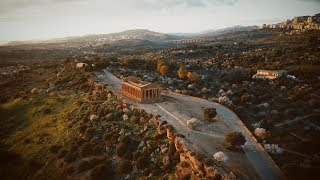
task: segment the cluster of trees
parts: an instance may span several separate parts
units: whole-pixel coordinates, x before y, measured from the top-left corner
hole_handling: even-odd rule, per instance
[[[187,71],[184,65],[180,66],[180,67],[177,73],[178,73],[178,77],[182,79],[188,78],[191,81],[195,82],[199,80],[199,77],[197,73],[195,72]]]
[[[146,60],[133,58],[130,58],[123,60],[121,64],[124,66],[125,66],[131,69],[140,69],[152,71],[154,70],[156,66],[156,62],[152,60]]]

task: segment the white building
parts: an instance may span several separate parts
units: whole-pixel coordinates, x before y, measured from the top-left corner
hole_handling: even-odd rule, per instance
[[[253,77],[251,78],[258,79],[275,79],[282,76],[286,75],[287,71],[283,70],[277,70],[273,71],[269,70],[257,70],[257,74],[253,75]]]

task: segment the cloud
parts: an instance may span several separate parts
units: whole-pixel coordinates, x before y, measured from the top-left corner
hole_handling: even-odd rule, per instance
[[[310,2],[319,2],[320,4],[320,0],[297,0],[297,1]]]
[[[142,8],[162,9],[163,8],[174,8],[178,6],[184,6],[190,8],[196,7],[197,8],[202,8],[211,5],[219,6],[220,5],[232,5],[239,1],[237,0],[160,0],[162,1],[156,0],[136,0],[133,2],[130,0],[117,0],[125,3],[129,5],[135,4]],[[0,15],[31,7],[35,7],[49,5],[56,3],[65,3],[81,1],[86,1],[99,6],[99,4],[106,4],[111,6],[118,3],[110,0],[100,1],[102,0],[45,0],[0,0]]]
[[[164,0],[158,1],[160,0],[139,0],[141,1],[136,1],[136,5],[142,9],[146,9],[161,10],[165,8],[168,9],[174,9],[174,8],[183,6],[187,8],[205,8],[209,6],[214,6],[229,5],[229,6],[233,5],[239,1],[237,0]]]
[[[82,0],[1,0],[0,3],[0,15],[2,15],[10,13],[26,8],[36,6],[46,5],[50,5],[56,3],[66,3],[78,1],[84,1]]]

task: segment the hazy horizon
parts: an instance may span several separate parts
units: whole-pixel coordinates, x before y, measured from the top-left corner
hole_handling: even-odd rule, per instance
[[[165,33],[192,33],[199,32],[211,29],[217,29],[239,25],[245,26],[256,25],[260,25],[264,23],[274,23],[293,18],[294,16],[313,15],[320,12],[320,0],[284,0],[280,2],[276,0],[265,1],[259,0],[167,0],[160,1],[152,0],[138,0],[133,2],[128,0],[118,0],[117,2],[97,0],[3,0],[0,3],[0,26],[2,27],[0,33],[0,43],[14,41],[37,40],[42,40],[66,37],[71,36],[78,36],[92,34],[102,34],[125,31],[131,29],[147,29],[153,31]]]

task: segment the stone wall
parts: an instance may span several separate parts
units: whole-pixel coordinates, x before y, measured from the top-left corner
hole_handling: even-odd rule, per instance
[[[218,179],[229,180],[238,179],[236,175],[228,168],[222,164],[216,162],[213,158],[209,157],[203,158],[200,154],[199,156],[198,150],[195,149],[190,142],[189,142],[179,134],[175,133],[173,126],[168,124],[163,124],[163,122],[159,122],[158,118],[154,118],[153,121],[154,125],[157,127],[158,131],[162,133],[166,133],[168,139],[173,140],[176,150],[180,155],[180,163],[176,165],[177,170],[176,172],[177,178],[181,178],[186,177],[192,179]]]

